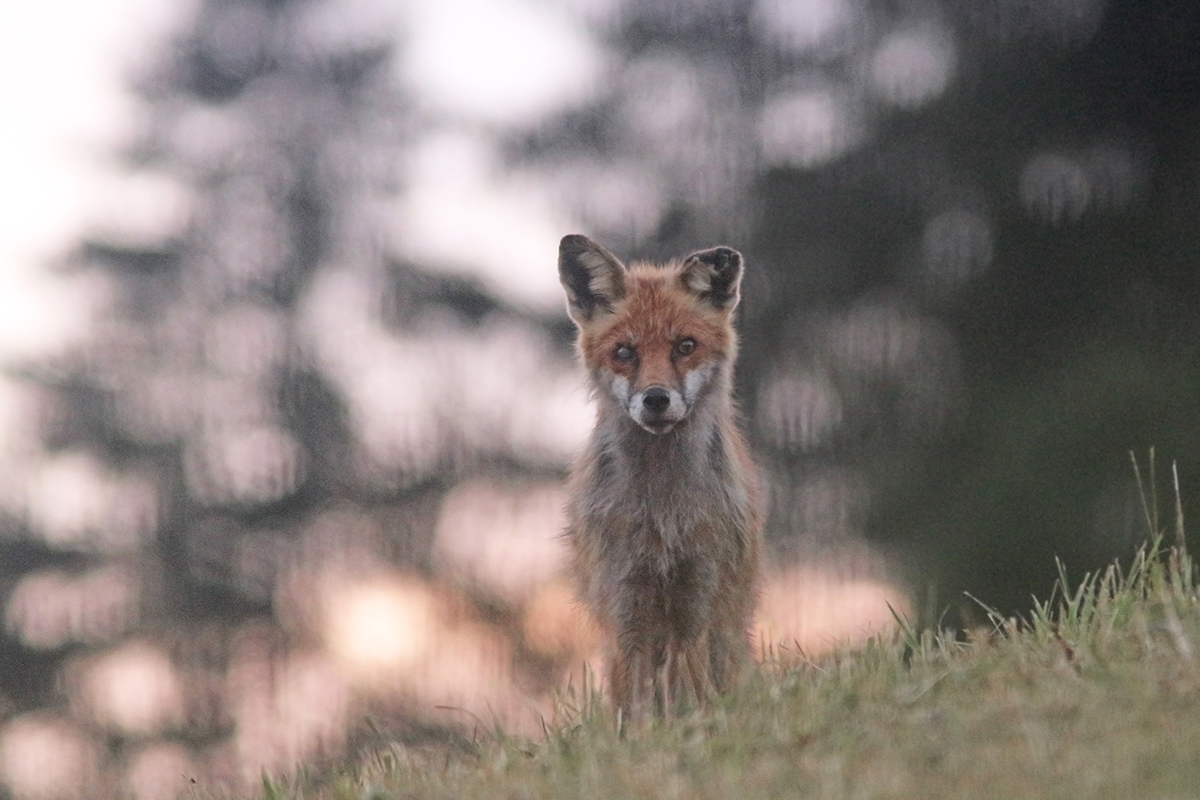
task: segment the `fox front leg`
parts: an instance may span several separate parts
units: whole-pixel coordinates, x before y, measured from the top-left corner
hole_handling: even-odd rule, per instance
[[[626,717],[636,725],[645,721],[653,711],[655,696],[656,671],[651,652],[645,648],[635,648],[622,654],[619,658],[621,662],[627,688],[622,690],[623,698],[615,698],[623,709]]]

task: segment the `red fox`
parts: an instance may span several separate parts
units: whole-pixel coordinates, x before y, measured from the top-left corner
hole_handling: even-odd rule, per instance
[[[731,387],[738,340],[731,317],[738,302],[743,258],[733,249],[718,246],[663,265],[633,263],[628,269],[605,249],[582,235],[567,235],[559,245],[559,274],[578,333],[577,347],[598,406],[596,422],[589,444],[573,467],[569,487],[566,531],[576,592],[602,629],[609,648],[609,689],[620,718],[639,720],[656,711],[668,715],[681,699],[703,704],[711,690],[725,691],[745,667],[750,652],[749,631],[756,602],[763,518],[760,485],[745,442],[737,429]]]

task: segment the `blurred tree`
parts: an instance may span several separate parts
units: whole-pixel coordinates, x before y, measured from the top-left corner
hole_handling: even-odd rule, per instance
[[[126,153],[133,204],[113,212],[111,224],[79,248],[69,268],[94,274],[105,303],[87,347],[30,370],[38,390],[40,450],[30,463],[30,493],[0,546],[7,602],[5,635],[0,636],[0,714],[62,707],[69,722],[50,726],[70,739],[81,776],[105,768],[98,741],[77,732],[108,736],[110,758],[135,776],[146,752],[176,775],[187,770],[233,782],[338,750],[354,720],[345,677],[328,671],[311,642],[326,635],[322,614],[343,613],[366,631],[343,648],[345,658],[404,660],[430,607],[446,618],[444,635],[477,616],[517,637],[516,652],[495,645],[486,626],[474,628],[482,667],[459,655],[456,682],[471,681],[477,669],[524,670],[524,686],[534,690],[556,677],[556,657],[521,649],[520,623],[506,600],[483,584],[459,587],[476,601],[460,608],[422,582],[441,569],[444,581],[462,579],[435,562],[434,543],[444,494],[455,482],[480,473],[520,481],[557,478],[571,444],[571,360],[565,320],[515,309],[466,279],[430,273],[393,255],[404,247],[391,238],[409,143],[421,120],[394,75],[399,21],[390,11],[317,0],[201,0],[189,28],[137,82],[145,104],[142,131]],[[502,493],[476,497],[501,524],[511,499]],[[564,408],[539,411],[537,402],[565,397]]]

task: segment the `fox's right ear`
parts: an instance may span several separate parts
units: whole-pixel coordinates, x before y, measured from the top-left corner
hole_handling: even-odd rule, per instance
[[[568,311],[572,319],[581,326],[590,322],[599,314],[610,312],[616,303],[625,296],[625,268],[615,256],[585,236],[573,234],[563,237],[560,243],[558,266],[560,280],[565,290],[568,301]]]

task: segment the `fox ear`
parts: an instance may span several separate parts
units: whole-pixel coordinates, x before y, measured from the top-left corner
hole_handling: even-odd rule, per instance
[[[742,257],[739,252],[727,247],[718,247],[690,254],[685,260],[679,277],[685,289],[711,304],[716,309],[732,311],[739,299],[739,289],[742,272]]]
[[[568,301],[568,312],[577,325],[583,325],[594,319],[596,315],[610,312],[616,302],[625,296],[625,268],[618,259],[602,247],[586,237],[578,234],[564,236],[560,243],[558,266],[560,280],[565,290]]]

